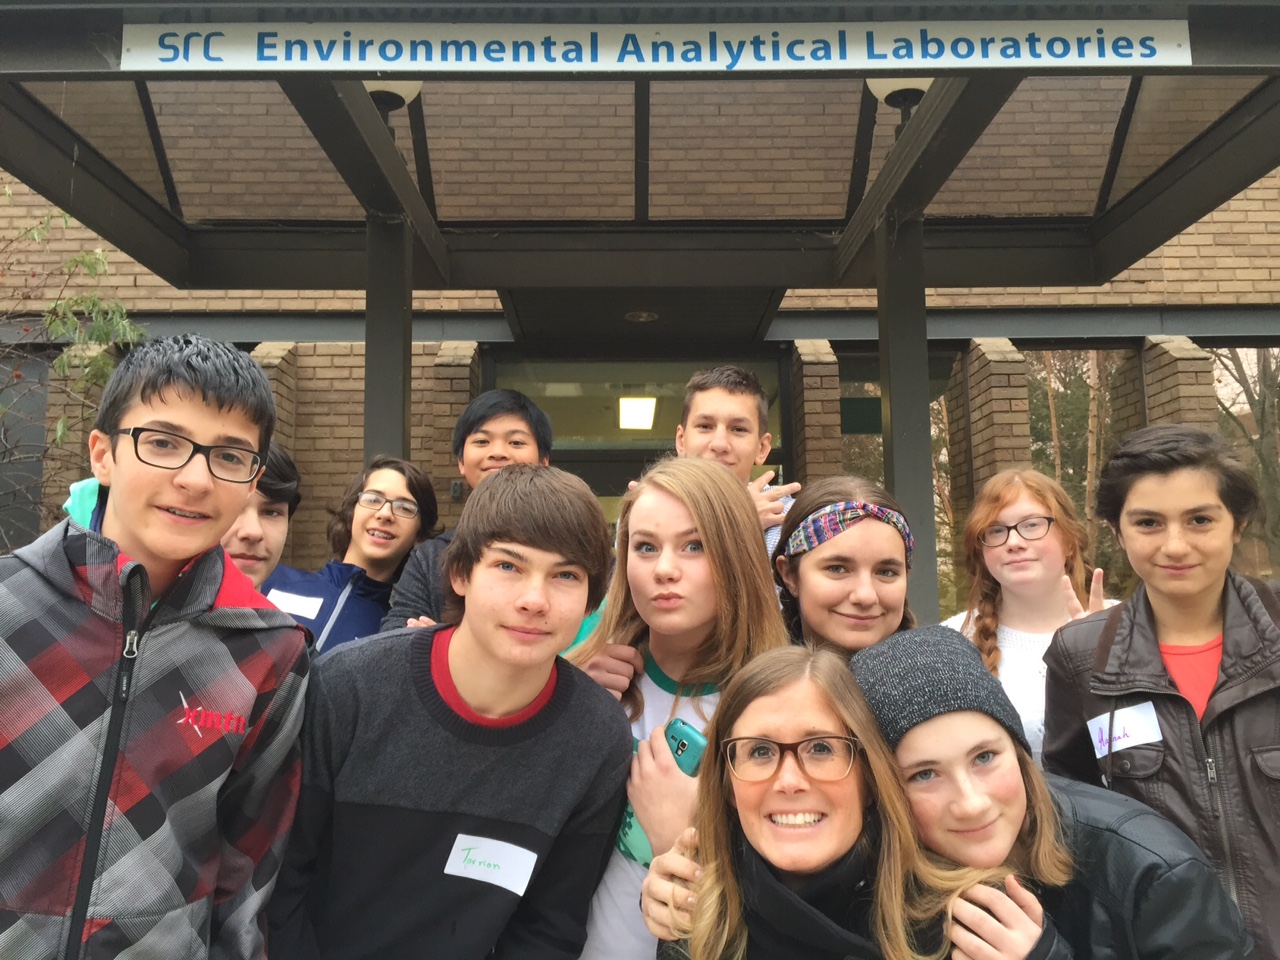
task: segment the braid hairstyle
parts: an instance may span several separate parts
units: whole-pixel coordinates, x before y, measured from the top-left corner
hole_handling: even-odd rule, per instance
[[[1079,518],[1070,497],[1056,481],[1034,470],[1008,470],[997,474],[988,480],[977,497],[964,528],[963,545],[967,570],[972,580],[968,605],[969,612],[962,626],[980,652],[988,669],[997,676],[1001,656],[997,643],[1002,586],[987,568],[980,536],[985,529],[995,523],[999,513],[1025,493],[1039,502],[1060,532],[1065,556],[1064,573],[1070,577],[1073,589],[1083,605],[1087,602],[1084,583],[1084,557],[1089,545],[1087,530]]]

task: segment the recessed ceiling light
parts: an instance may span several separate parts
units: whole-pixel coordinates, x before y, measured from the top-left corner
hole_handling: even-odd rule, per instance
[[[624,319],[630,322],[637,323],[650,323],[657,320],[659,315],[654,312],[645,310],[638,310],[629,312],[624,315]]]
[[[620,397],[619,402],[619,428],[626,430],[652,430],[656,406],[656,397]]]

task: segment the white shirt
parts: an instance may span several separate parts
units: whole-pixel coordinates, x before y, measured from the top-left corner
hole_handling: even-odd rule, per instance
[[[649,869],[628,857],[615,847],[592,902],[587,927],[587,940],[581,956],[582,960],[653,960],[659,942],[647,931],[639,907],[642,883]],[[677,684],[663,673],[650,656],[646,656],[645,671],[638,682],[644,705],[642,715],[631,725],[635,740],[645,739],[678,716],[704,732],[720,694],[705,687],[702,695],[694,698],[682,697],[676,702]]]

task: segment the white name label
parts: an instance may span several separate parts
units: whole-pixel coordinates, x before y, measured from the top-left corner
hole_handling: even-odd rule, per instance
[[[512,844],[489,838],[459,834],[446,863],[444,873],[494,884],[509,890],[519,896],[523,895],[537,862],[537,856],[534,852]]]
[[[286,592],[277,588],[270,591],[266,598],[280,610],[292,616],[313,619],[318,615],[323,603],[323,598],[312,598]]]
[[[630,25],[365,23],[297,23],[125,24],[120,67],[125,71],[280,72],[304,71],[494,73],[702,73],[839,70],[865,72],[911,69],[937,70],[1008,68],[1035,71],[1090,68],[1125,73],[1135,67],[1190,66],[1192,59],[1187,22],[1177,20],[961,21],[874,23],[651,24]]]
[[[1163,737],[1153,703],[1147,702],[1117,710],[1114,714],[1105,713],[1088,721],[1088,726],[1097,758],[1101,759],[1111,752],[1119,751],[1129,747],[1162,741]]]

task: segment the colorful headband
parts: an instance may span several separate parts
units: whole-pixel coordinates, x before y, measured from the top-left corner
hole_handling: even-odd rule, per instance
[[[819,510],[804,519],[788,539],[786,553],[790,558],[812,550],[868,517],[878,520],[892,527],[901,535],[905,546],[907,563],[910,564],[914,546],[914,540],[905,517],[896,511],[880,506],[859,501],[836,502]]]

